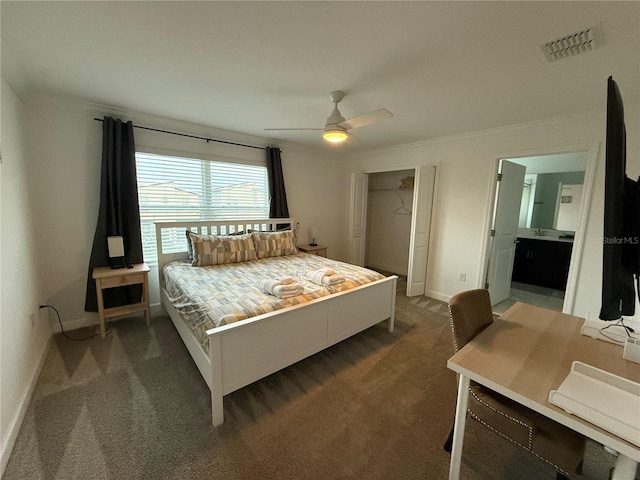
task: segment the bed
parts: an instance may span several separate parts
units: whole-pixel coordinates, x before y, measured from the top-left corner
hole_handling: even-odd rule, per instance
[[[291,219],[259,219],[253,220],[155,222],[161,301],[209,388],[211,392],[212,420],[214,427],[224,422],[223,396],[254,382],[343,340],[380,322],[387,320],[389,332],[393,331],[397,276],[386,277],[359,267],[303,253],[282,255],[282,259],[270,257],[211,266],[191,266],[185,233],[189,231],[199,235],[237,235],[244,239],[247,232],[265,232],[264,237],[277,230],[288,229],[295,231],[295,221]],[[278,277],[285,271],[303,284],[303,272],[320,264],[345,276],[345,283],[323,288],[310,282],[304,283],[304,294],[283,300],[263,294],[263,300],[257,299],[259,282],[265,277]],[[191,301],[184,301],[180,288],[181,278],[194,276],[210,277],[196,279],[190,288],[205,303],[218,299],[221,303],[200,307]],[[229,297],[235,297],[249,310],[239,313],[225,310]],[[245,290],[239,293],[221,280],[210,281],[214,274],[218,280],[223,271]],[[270,270],[280,259],[287,264],[284,270]]]

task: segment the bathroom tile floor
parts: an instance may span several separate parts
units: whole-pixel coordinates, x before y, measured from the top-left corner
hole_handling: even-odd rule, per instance
[[[492,307],[494,313],[499,314],[503,313],[516,302],[520,302],[534,305],[554,310],[561,311],[563,306],[564,298],[564,291],[556,290],[544,287],[516,282],[512,282],[509,298],[497,304]]]

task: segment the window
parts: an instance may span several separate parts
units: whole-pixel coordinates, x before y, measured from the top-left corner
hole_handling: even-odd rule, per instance
[[[267,172],[265,166],[224,162],[168,156],[137,152],[136,157],[137,177],[144,258],[147,263],[155,264],[157,260],[154,222],[170,220],[213,220],[267,218],[269,213]],[[165,245],[172,245],[169,251],[180,252],[186,249],[184,232],[173,232],[164,239]]]

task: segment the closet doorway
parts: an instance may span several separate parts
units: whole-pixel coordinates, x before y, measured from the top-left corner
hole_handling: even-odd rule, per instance
[[[406,296],[417,296],[425,294],[428,249],[435,181],[435,167],[426,166],[396,170],[374,171],[366,173],[351,173],[351,184],[349,236],[349,262],[358,265],[365,265],[388,272],[407,276]],[[369,187],[371,177],[373,187]]]
[[[369,174],[367,212],[367,233],[365,247],[365,265],[370,268],[404,276],[408,276],[408,268],[415,175],[415,170],[384,172]]]

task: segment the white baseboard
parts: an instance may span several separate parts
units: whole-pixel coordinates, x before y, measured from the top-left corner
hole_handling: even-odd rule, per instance
[[[426,297],[427,296],[434,299],[448,303],[451,298],[451,296],[430,290],[425,293]]]
[[[94,326],[99,325],[99,318],[97,313],[89,316],[63,322],[63,325],[65,332],[85,327]],[[150,312],[152,317],[166,314],[160,302],[154,304],[150,304]],[[52,312],[50,318],[50,327],[54,333],[60,333],[61,331],[60,324],[56,316],[55,312]],[[126,315],[121,318],[124,318],[131,315]]]
[[[63,322],[63,327],[65,332],[81,328],[100,324],[97,314],[94,316],[88,317],[84,317],[77,319]],[[61,328],[57,318],[55,312],[53,312],[50,317],[50,324],[51,328],[54,333],[61,333]]]
[[[150,308],[151,316],[153,317],[157,316],[166,315],[167,313],[166,311],[160,302],[154,304],[150,304]]]
[[[52,344],[53,336],[50,335],[46,346],[43,350],[41,357],[29,380],[28,388],[25,391],[20,399],[18,408],[8,427],[5,435],[0,446],[0,479],[3,475],[6,467],[28,407],[30,403],[37,382],[44,365],[45,360]]]

